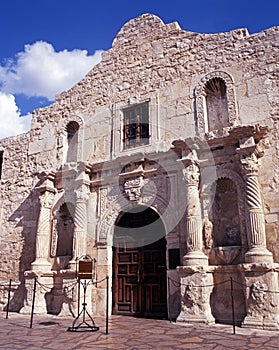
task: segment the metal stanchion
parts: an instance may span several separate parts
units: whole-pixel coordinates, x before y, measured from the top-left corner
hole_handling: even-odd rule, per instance
[[[80,312],[80,279],[78,279],[78,315]]]
[[[170,309],[170,279],[168,276],[167,281],[168,291],[168,295],[169,299],[167,304],[168,308],[168,315],[170,323],[172,322],[171,314]]]
[[[9,309],[10,303],[10,299],[11,287],[12,281],[10,278],[9,282],[8,297],[7,307],[6,312],[6,319],[8,319]]]
[[[108,314],[109,298],[109,278],[107,275],[106,280],[106,334],[108,334]]]
[[[232,310],[233,326],[233,334],[236,334],[235,329],[235,318],[234,303],[233,287],[233,281],[232,277],[230,277],[231,289],[231,300]]]
[[[36,287],[37,281],[37,277],[35,277],[34,281],[33,296],[32,304],[31,315],[30,324],[30,328],[32,328],[33,321],[34,309],[35,303]]]
[[[81,258],[77,259],[78,265],[78,274],[77,272],[79,290],[78,293],[78,314],[73,322],[71,327],[68,327],[67,331],[72,332],[77,332],[82,331],[80,332],[91,331],[97,331],[100,329],[95,324],[95,322],[89,313],[87,309],[86,296],[87,287],[93,283],[93,276],[95,276],[95,264],[96,260],[91,258],[89,255],[83,255]],[[82,309],[80,310],[79,302],[80,298],[80,283],[83,288],[83,298]],[[87,322],[86,317],[88,320]]]

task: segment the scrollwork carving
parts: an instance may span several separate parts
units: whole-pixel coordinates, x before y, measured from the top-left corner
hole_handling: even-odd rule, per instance
[[[144,185],[144,181],[142,176],[141,176],[134,178],[125,180],[123,186],[124,192],[126,196],[127,199],[131,201],[139,201],[141,197],[142,193],[142,189]]]

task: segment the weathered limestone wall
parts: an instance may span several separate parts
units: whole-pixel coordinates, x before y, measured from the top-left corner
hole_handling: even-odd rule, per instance
[[[18,288],[14,286],[14,282],[24,281],[23,272],[30,268],[31,263],[34,259],[35,239],[37,224],[38,204],[36,199],[33,194],[32,189],[36,181],[33,174],[33,163],[27,153],[30,134],[26,133],[16,137],[6,138],[0,141],[0,148],[3,152],[3,168],[0,186],[0,262],[0,282],[8,282],[11,278],[13,281],[13,292]],[[20,286],[18,291],[16,291],[16,301],[12,299],[11,306],[14,309],[19,309],[22,305],[23,300],[25,295],[23,286]],[[8,286],[5,288],[1,288],[0,307],[2,302],[4,306],[7,295]]]
[[[260,176],[264,205],[268,248],[273,253],[275,261],[279,263],[279,185],[278,106],[278,77],[276,72],[278,59],[278,27],[274,27],[249,36],[246,29],[238,29],[227,33],[213,34],[199,34],[182,30],[177,23],[165,24],[155,16],[147,14],[126,23],[115,38],[111,49],[103,53],[102,61],[89,72],[86,77],[71,89],[57,96],[55,103],[48,107],[34,111],[32,125],[30,133],[0,141],[0,146],[4,151],[4,159],[1,183],[1,233],[0,280],[21,279],[23,271],[28,270],[35,256],[35,237],[39,212],[39,198],[32,190],[38,180],[34,174],[47,170],[56,172],[63,165],[66,149],[66,140],[65,127],[69,121],[77,121],[80,126],[78,159],[94,163],[108,161],[117,157],[129,157],[134,154],[169,150],[173,140],[194,136],[197,132],[195,89],[205,75],[215,71],[222,71],[230,74],[233,80],[237,112],[240,124],[259,124],[269,127],[269,147],[261,159]],[[122,107],[150,99],[151,111],[151,144],[139,149],[122,151]],[[95,232],[97,219],[92,213],[89,219],[89,229]]]
[[[121,108],[130,102],[139,102],[150,97],[155,118],[150,122],[154,123],[152,145],[145,147],[144,152],[150,152],[157,149],[168,149],[172,140],[192,136],[196,133],[195,99],[194,90],[205,74],[215,71],[225,71],[233,77],[237,110],[240,124],[259,124],[270,127],[269,138],[270,146],[261,162],[260,175],[265,207],[268,248],[273,252],[275,260],[279,262],[278,250],[279,238],[278,221],[279,205],[277,200],[279,169],[278,138],[278,106],[276,102],[278,95],[278,79],[276,75],[278,35],[278,27],[274,27],[250,36],[246,29],[238,29],[227,33],[213,34],[198,34],[181,30],[177,23],[164,25],[160,19],[151,15],[144,15],[125,24],[114,40],[112,48],[103,54],[102,61],[79,83],[71,89],[57,96],[55,103],[49,107],[35,111],[31,134],[32,141],[28,153],[33,155],[36,160],[38,172],[47,168],[58,168],[62,161],[61,148],[63,128],[67,122],[76,118],[83,121],[83,148],[79,155],[86,161],[95,162],[109,160],[111,156],[129,155],[121,150],[122,137]]]

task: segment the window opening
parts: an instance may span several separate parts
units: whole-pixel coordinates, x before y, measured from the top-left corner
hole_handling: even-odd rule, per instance
[[[127,148],[143,145],[149,144],[149,106],[147,102],[142,104],[127,108],[124,111],[124,147]]]
[[[67,143],[68,147],[67,154],[67,162],[76,162],[77,160],[77,153],[78,135],[79,125],[76,121],[72,121],[68,123],[66,127],[67,137]]]

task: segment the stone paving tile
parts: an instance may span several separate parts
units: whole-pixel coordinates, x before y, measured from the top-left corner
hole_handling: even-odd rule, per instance
[[[220,325],[207,326],[201,325],[177,324],[162,320],[150,320],[120,316],[111,316],[109,322],[109,334],[105,335],[105,318],[96,318],[95,321],[100,330],[96,332],[67,332],[68,327],[72,325],[73,319],[46,315],[34,315],[33,328],[29,328],[30,316],[21,314],[11,313],[8,320],[5,319],[5,314],[0,312],[0,349],[7,350],[61,350],[115,349],[128,350],[154,350],[202,349],[207,350],[262,349],[266,350],[270,349],[279,350],[279,331],[270,331],[236,328],[236,335],[232,334],[232,326]]]

